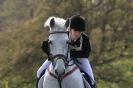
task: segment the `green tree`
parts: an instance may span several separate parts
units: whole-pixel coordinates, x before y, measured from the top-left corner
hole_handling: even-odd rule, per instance
[[[91,45],[92,47],[92,51],[89,59],[93,69],[97,84],[98,88],[133,88],[133,79],[132,81],[133,73],[133,65],[132,61],[133,55],[132,53],[133,49],[132,42],[133,44],[133,28],[132,24],[133,20],[133,11],[132,13],[133,5],[133,0],[75,0],[77,1],[69,0],[0,0],[0,57],[1,55],[0,63],[0,88],[19,88],[17,87],[24,88],[33,88],[35,85],[35,80],[37,68],[42,64],[46,55],[41,51],[40,47],[42,42],[48,35],[48,30],[43,28],[43,22],[50,16],[57,16],[67,18],[75,14],[80,14],[84,16],[87,24],[87,30],[86,32],[90,38]]]

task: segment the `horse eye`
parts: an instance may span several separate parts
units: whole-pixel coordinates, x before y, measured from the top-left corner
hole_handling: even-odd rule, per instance
[[[50,40],[47,42],[50,44],[52,44],[52,41]]]
[[[71,43],[69,39],[67,42],[67,44],[70,44]]]

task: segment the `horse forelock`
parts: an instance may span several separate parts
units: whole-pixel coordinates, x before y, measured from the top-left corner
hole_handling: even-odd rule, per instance
[[[65,24],[66,20],[62,18],[58,17],[57,17],[52,16],[48,18],[44,24],[44,27],[49,27],[51,30],[50,23],[51,19],[53,19],[54,17],[55,24],[53,28],[54,30],[54,28],[57,29],[64,29],[65,28]]]

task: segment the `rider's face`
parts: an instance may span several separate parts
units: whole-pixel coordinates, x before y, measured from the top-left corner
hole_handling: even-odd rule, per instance
[[[71,39],[72,40],[76,40],[80,37],[82,32],[78,31],[73,30],[75,29],[70,29],[70,31],[69,35]]]

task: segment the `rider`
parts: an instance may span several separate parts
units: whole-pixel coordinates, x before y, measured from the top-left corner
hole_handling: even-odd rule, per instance
[[[66,21],[67,30],[69,33],[69,37],[71,41],[70,46],[71,50],[70,51],[70,57],[76,59],[74,58],[78,59],[78,61],[82,64],[79,64],[80,69],[86,74],[87,80],[90,84],[92,88],[95,88],[95,82],[92,70],[89,62],[88,59],[91,49],[89,39],[83,32],[85,31],[85,21],[83,17],[79,15],[75,15],[71,17]],[[38,87],[38,82],[39,80],[42,76],[49,65],[50,65],[51,61],[47,59],[39,69],[38,68],[37,75],[37,85]],[[48,40],[46,41],[44,41],[42,45],[42,49],[48,56],[50,55],[49,50],[48,44]]]

